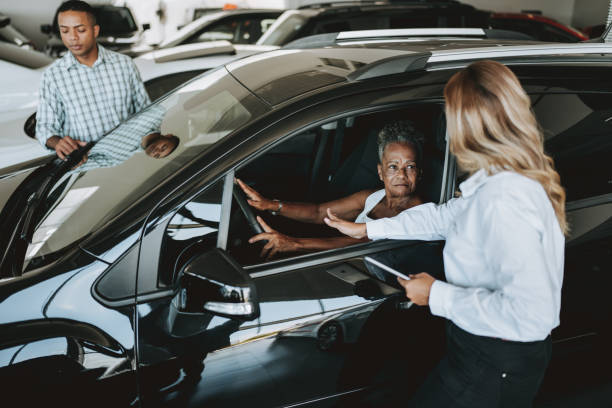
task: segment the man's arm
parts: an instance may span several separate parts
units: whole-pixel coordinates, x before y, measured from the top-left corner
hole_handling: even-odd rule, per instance
[[[131,72],[130,76],[131,82],[132,97],[133,113],[139,112],[145,107],[151,103],[149,96],[145,88],[138,70],[134,62],[130,60],[129,63]]]
[[[43,146],[54,151],[63,161],[73,151],[86,144],[84,142],[75,140],[68,136],[61,137],[65,116],[64,106],[60,98],[58,97],[59,93],[50,71],[45,71],[42,78],[39,93],[39,100],[38,109],[36,115],[36,137]]]
[[[36,116],[36,124],[35,135],[37,139],[43,146],[54,150],[61,134],[64,121],[64,108],[62,103],[58,96],[57,88],[51,74],[48,70],[43,73],[39,89],[39,101]],[[52,139],[49,144],[47,142]]]

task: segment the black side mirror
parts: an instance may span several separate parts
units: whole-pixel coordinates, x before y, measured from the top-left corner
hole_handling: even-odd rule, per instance
[[[141,25],[143,26],[142,27],[143,31],[149,30],[151,27],[149,23],[145,23]]]
[[[221,250],[216,248],[197,256],[187,263],[179,275],[178,292],[172,302],[178,313],[202,314],[207,312],[222,316],[244,320],[253,320],[259,316],[259,306],[253,281],[243,269]]]
[[[3,28],[9,25],[11,21],[9,17],[3,16],[4,17],[0,18],[0,28]]]
[[[40,27],[42,33],[49,35],[52,34],[53,30],[53,28],[51,24],[42,24]]]

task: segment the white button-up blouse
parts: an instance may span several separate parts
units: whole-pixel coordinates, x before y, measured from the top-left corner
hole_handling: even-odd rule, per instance
[[[371,221],[366,224],[368,237],[372,239],[387,239],[446,240],[443,256],[447,282],[435,281],[431,288],[429,303],[432,314],[447,318],[463,329],[473,334],[523,342],[542,340],[559,324],[559,320],[564,254],[564,238],[552,206],[543,188],[538,182],[513,172],[503,171],[489,176],[481,169],[460,185],[461,196],[441,205],[429,203],[407,209],[395,217]]]

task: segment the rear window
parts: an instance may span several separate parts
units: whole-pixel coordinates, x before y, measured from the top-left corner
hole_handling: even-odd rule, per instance
[[[100,36],[119,35],[128,35],[139,30],[129,9],[125,7],[110,7],[106,6],[101,7],[95,8],[97,21],[100,27]]]
[[[566,190],[568,202],[612,193],[612,166],[609,161],[612,156],[612,118],[609,113],[612,108],[612,99],[610,94],[588,94],[557,94],[541,95],[534,100],[533,108],[544,135],[546,152],[554,158],[556,168],[560,175],[562,184]]]

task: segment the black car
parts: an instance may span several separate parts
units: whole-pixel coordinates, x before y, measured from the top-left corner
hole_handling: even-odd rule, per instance
[[[331,3],[312,4],[296,10],[289,10],[283,13],[275,22],[261,37],[256,43],[260,45],[284,45],[290,42],[307,36],[344,31],[380,29],[419,28],[489,28],[489,12],[477,9],[470,5],[464,4],[454,0],[444,1],[409,1],[398,3],[375,2]]]
[[[5,399],[22,405],[79,406],[335,407],[398,406],[412,393],[443,352],[444,338],[440,320],[431,316],[427,308],[410,306],[394,280],[384,280],[362,260],[369,255],[405,273],[427,271],[443,279],[442,242],[383,240],[309,254],[290,254],[267,261],[259,257],[260,248],[246,241],[259,230],[253,211],[233,182],[237,176],[265,195],[288,201],[324,201],[377,185],[375,137],[380,128],[391,121],[408,118],[425,136],[421,197],[440,204],[452,198],[464,175],[458,170],[447,144],[442,91],[449,76],[476,59],[491,58],[505,63],[517,74],[533,101],[533,108],[568,195],[567,209],[572,231],[567,243],[560,326],[553,331],[553,357],[536,402],[538,406],[606,406],[610,405],[612,306],[606,301],[612,281],[612,122],[612,47],[605,44],[541,44],[514,41],[371,38],[343,37],[301,48],[281,49],[235,61],[192,80],[117,127],[103,139],[63,162],[57,159],[37,168],[23,168],[0,178],[0,381]],[[140,150],[95,149],[120,134],[139,140],[153,120],[161,133],[177,135],[181,143],[167,158],[155,159]],[[305,236],[331,235],[329,228],[296,223],[262,212],[266,221],[282,232]],[[87,165],[98,157],[86,172],[76,165],[89,148]]]

